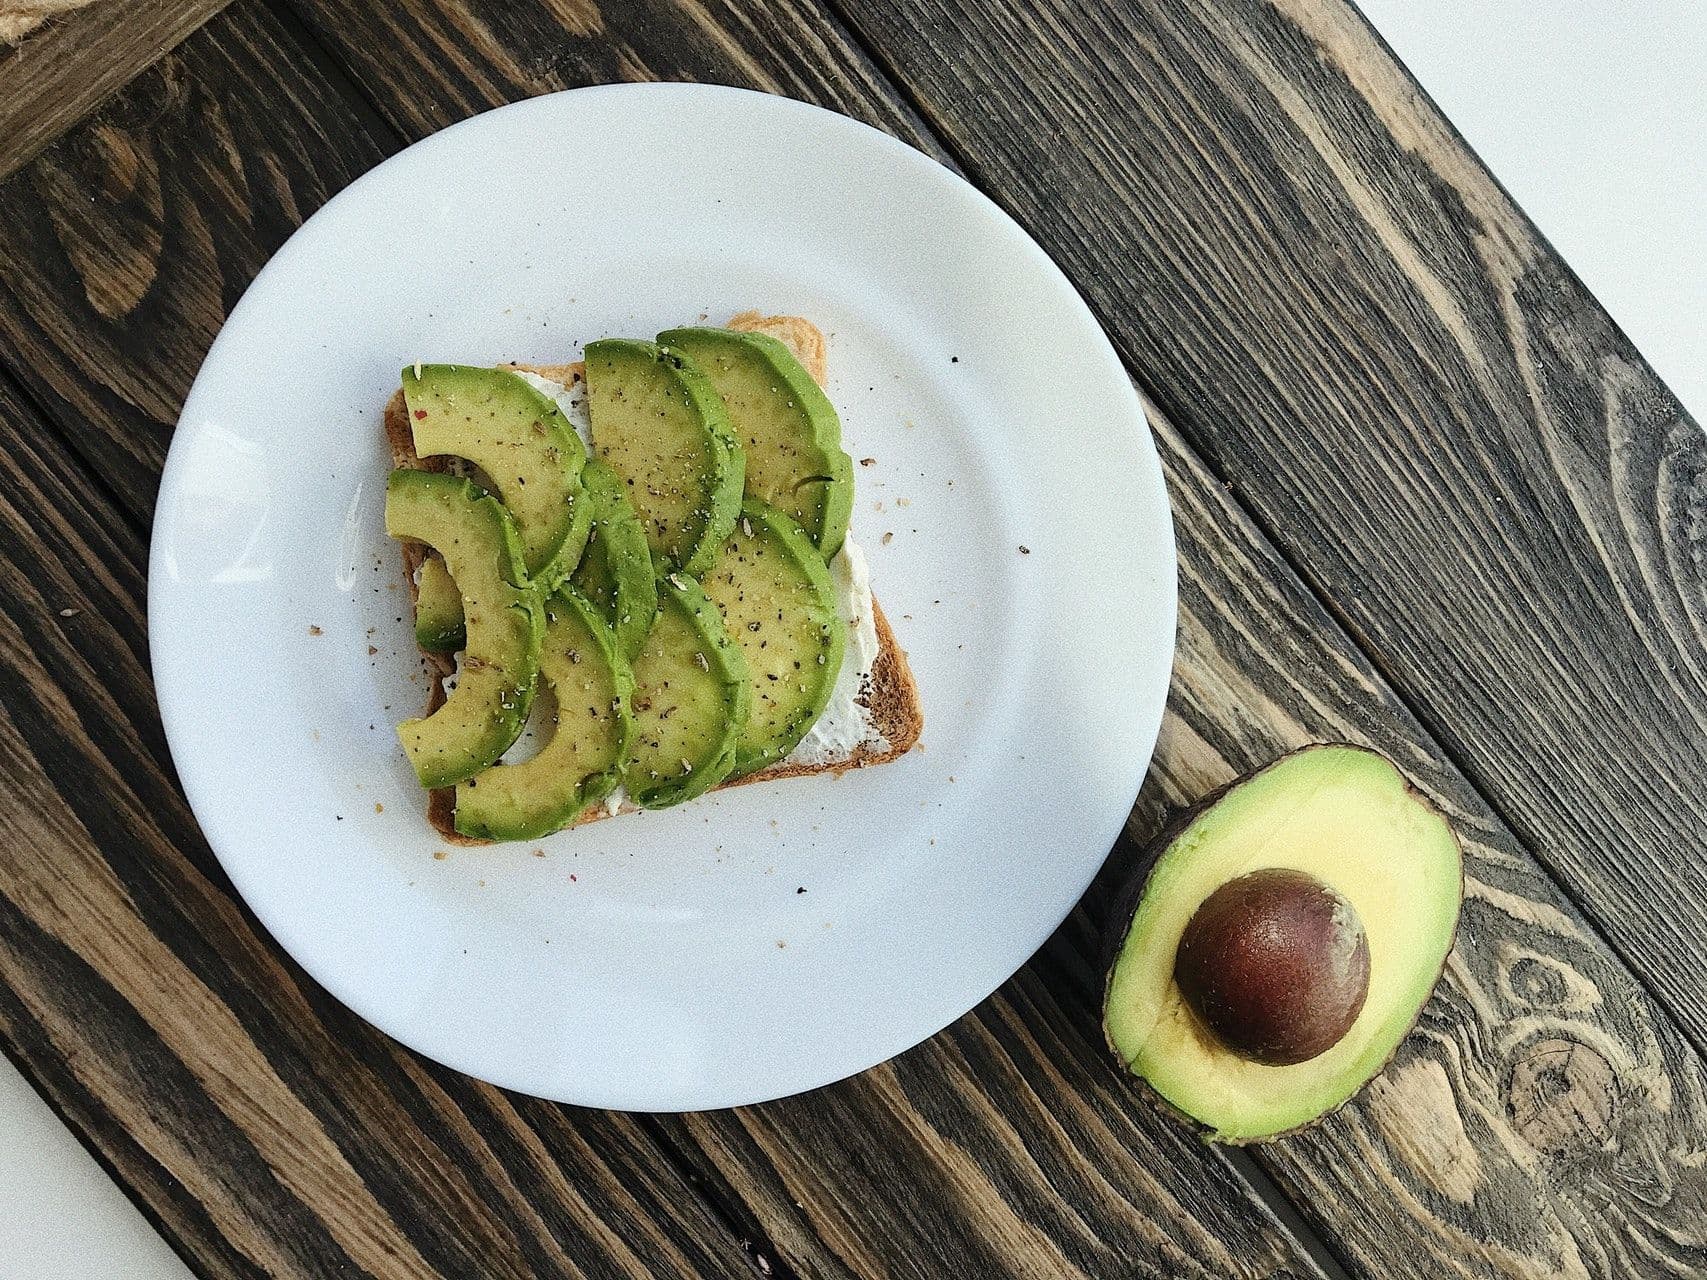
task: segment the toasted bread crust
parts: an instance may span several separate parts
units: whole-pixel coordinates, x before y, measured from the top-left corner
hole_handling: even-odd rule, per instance
[[[823,332],[810,321],[798,316],[766,316],[756,310],[750,310],[733,316],[725,328],[738,331],[762,333],[777,339],[787,346],[816,382],[822,387],[827,383],[827,348]]]
[[[884,744],[862,743],[846,759],[816,765],[780,763],[750,775],[719,784],[713,791],[756,783],[825,773],[838,774],[895,760],[917,745],[923,728],[922,706],[910,667],[882,609],[874,597],[872,604],[879,649],[863,701]],[[766,333],[784,342],[821,386],[826,379],[826,346],[822,332],[807,319],[788,316],[765,316],[754,310],[734,316],[727,328]],[[394,466],[446,470],[445,458],[420,458],[415,451],[403,394],[399,388],[385,404],[384,427]],[[493,843],[463,835],[454,828],[455,789],[443,788],[428,792],[427,818],[445,842],[463,847]],[[446,698],[444,681],[456,671],[453,658],[423,651],[429,679],[427,714],[441,706]],[[513,362],[507,365],[571,386],[584,382],[584,361],[550,365]],[[413,600],[416,573],[427,552],[420,544],[404,542],[403,553],[406,580]],[[601,804],[586,809],[569,827],[576,827],[614,815]],[[637,807],[626,803],[616,813],[637,812]]]

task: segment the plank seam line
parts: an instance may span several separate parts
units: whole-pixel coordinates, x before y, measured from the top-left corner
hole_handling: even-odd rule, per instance
[[[38,140],[33,148],[0,162],[0,183],[6,182],[26,169],[71,132],[87,124],[111,101],[219,15],[231,4],[233,0],[218,0],[218,7],[203,15],[193,28],[159,51],[153,60],[137,68],[122,82],[114,85],[103,95],[85,105],[81,113],[69,119],[51,136]],[[49,18],[47,25],[30,35],[39,36],[54,27],[62,27],[76,20],[77,14],[73,12],[59,18]],[[26,51],[30,39],[27,35],[7,56],[20,62],[30,55]]]
[[[0,360],[0,384],[36,418],[45,425],[52,438],[64,449],[66,455],[89,485],[116,513],[125,526],[136,535],[146,550],[150,540],[151,520],[146,524],[130,510],[128,504],[91,459],[88,453],[50,410],[42,398],[22,380],[8,363]],[[146,574],[146,565],[138,566]]]
[[[1226,1152],[1212,1147],[1211,1154],[1247,1189],[1252,1199],[1266,1210],[1276,1231],[1288,1238],[1332,1280],[1353,1274],[1353,1262],[1337,1241],[1319,1231],[1289,1188],[1266,1175],[1259,1178],[1250,1175],[1260,1164],[1232,1157]],[[941,125],[940,116],[900,73],[894,62],[871,43],[844,8],[846,0],[821,0],[832,19],[879,72],[884,82],[906,103],[910,114],[920,121],[944,155],[950,157],[961,176],[1010,215],[1014,216],[981,179],[978,165],[955,142],[951,132]],[[1123,356],[1122,365],[1137,386],[1145,387]],[[1193,453],[1197,454],[1196,442],[1189,442]],[[1024,229],[1024,223],[1016,217],[1014,221]]]
[[[706,1185],[707,1180],[664,1129],[658,1116],[651,1113],[634,1113],[635,1117],[683,1183],[692,1188],[719,1223],[729,1234],[753,1273],[771,1280],[799,1280],[798,1272],[784,1259],[775,1245],[759,1227],[755,1214],[750,1230],[736,1212],[725,1203],[726,1197]]]
[[[1264,542],[1335,622],[1344,640],[1369,661],[1389,693],[1422,730],[1421,745],[1433,751],[1457,773],[1538,869],[1547,882],[1569,903],[1636,990],[1642,993],[1691,1049],[1698,1064],[1707,1065],[1707,1040],[1699,1039],[1667,1000],[1652,987],[1622,948],[1607,934],[1585,902],[1538,852],[1540,842],[1491,797],[1479,771],[1471,769],[1448,745],[1439,720],[1422,712],[1377,646],[1336,604],[1319,579],[1309,573],[1277,532],[1218,464],[1200,436],[1186,425],[1190,418],[1173,412],[1170,401],[1121,355],[1121,362],[1136,385],[1164,412],[1197,463],[1222,486],[1230,504],[1243,515]],[[885,79],[903,95],[945,153],[953,157],[963,176],[1024,226],[978,178],[979,168],[940,123],[941,115],[866,38],[845,11],[846,0],[822,0],[834,11],[839,24],[882,71]],[[1480,157],[1454,132],[1460,146],[1480,165]],[[1529,221],[1502,186],[1500,190],[1527,225]],[[1556,250],[1536,233],[1557,260]]]
[[[313,23],[304,16],[295,0],[268,0],[267,7],[284,32],[305,49],[317,69],[323,73],[345,101],[355,108],[370,130],[388,136],[396,145],[378,164],[413,141],[385,116],[378,103],[335,50],[323,40]],[[351,181],[357,181],[369,171],[365,170]]]
[[[1325,585],[1307,570],[1261,512],[1250,505],[1236,481],[1221,468],[1198,434],[1188,427],[1189,415],[1174,412],[1172,399],[1155,387],[1122,355],[1122,364],[1143,393],[1159,406],[1191,451],[1191,457],[1222,485],[1230,503],[1240,511],[1267,544],[1337,624],[1346,640],[1373,665],[1389,692],[1424,732],[1427,745],[1468,783],[1477,796],[1541,871],[1549,883],[1567,900],[1632,981],[1694,1049],[1698,1059],[1707,1065],[1707,1041],[1692,1034],[1673,1008],[1648,983],[1619,946],[1599,927],[1596,916],[1537,850],[1541,843],[1491,797],[1479,774],[1447,747],[1440,720],[1423,713],[1375,643],[1335,602]],[[977,172],[941,130],[931,131],[970,173]],[[908,89],[909,98],[920,103],[920,112],[929,120],[937,115]],[[885,74],[895,81],[895,74],[885,65]],[[837,5],[842,0],[824,0]]]
[[[1265,522],[1248,510],[1242,501],[1238,504],[1294,573],[1326,609],[1350,642],[1368,659],[1392,695],[1416,721],[1430,747],[1461,776],[1557,892],[1573,907],[1596,941],[1616,960],[1618,967],[1691,1048],[1698,1062],[1707,1065],[1707,1043],[1638,969],[1618,941],[1602,928],[1590,906],[1538,851],[1546,843],[1493,798],[1484,782],[1484,773],[1449,747],[1444,723],[1414,700],[1392,664],[1383,658],[1381,649],[1331,597],[1323,585],[1296,562]],[[1211,473],[1231,488],[1234,483],[1213,467]],[[1186,429],[1173,419],[1182,436],[1187,436]]]

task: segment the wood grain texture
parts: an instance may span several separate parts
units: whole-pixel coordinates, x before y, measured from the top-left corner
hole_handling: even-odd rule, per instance
[[[1122,844],[1085,903],[1023,971],[981,1008],[923,1047],[838,1088],[764,1107],[663,1121],[694,1149],[707,1178],[741,1200],[784,1258],[815,1258],[815,1275],[908,1274],[894,1225],[952,1236],[970,1274],[1005,1274],[961,1225],[966,1203],[983,1205],[982,1238],[1012,1249],[1022,1223],[1047,1232],[1049,1250],[1029,1252],[1041,1274],[1121,1275],[1122,1258],[1150,1256],[1109,1191],[1120,1185],[1099,1163],[1155,1119],[1145,1100],[1093,1067],[1100,1053],[1098,935],[1119,884],[1170,812],[1301,743],[1326,740],[1362,741],[1388,752],[1438,800],[1466,841],[1470,888],[1459,939],[1440,990],[1387,1073],[1365,1094],[1318,1129],[1253,1154],[1352,1272],[1366,1276],[1692,1276],[1707,1267],[1707,1071],[1690,1045],[1431,740],[1328,614],[1152,405],[1174,498],[1182,567],[1182,613],[1174,692],[1152,775]],[[920,1196],[918,1135],[934,1134],[949,1152],[927,1208]],[[1047,1177],[1077,1221],[1034,1190]]]
[[[13,48],[0,48],[0,181],[14,172],[63,132],[82,120],[99,103],[216,14],[230,0],[118,0],[53,17]]]
[[[844,6],[959,159],[1059,260],[1090,300],[1133,368],[1191,443],[1238,494],[1463,769],[1702,1046],[1707,1047],[1700,955],[1707,944],[1707,790],[1707,439],[1349,6],[1334,0],[1153,0],[1130,6],[1054,0],[1033,7],[929,3]]]
[[[1700,1098],[1700,1065],[1694,1054],[1526,853],[1460,778],[1452,778],[1460,812],[1490,834],[1479,855],[1503,871],[1494,895],[1503,913],[1482,924],[1485,941],[1460,966],[1473,999],[1435,1062],[1397,1071],[1382,1084],[1372,1122],[1350,1113],[1335,1126],[1364,1128],[1351,1173],[1334,1169],[1346,1152],[1318,1140],[1315,1159],[1269,1163],[1302,1203],[1320,1199],[1314,1220],[1343,1241],[1348,1260],[1373,1273],[1405,1273],[1415,1260],[1411,1238],[1421,1227],[1433,1265],[1470,1274],[1556,1274],[1585,1259],[1591,1272],[1630,1263],[1633,1255],[1619,1252],[1620,1231],[1656,1250],[1646,1263],[1665,1262],[1668,1239],[1678,1246],[1669,1259],[1685,1269],[1700,1262],[1701,1237],[1688,1226],[1701,1206],[1701,1184],[1691,1171],[1705,1141],[1699,1104],[1673,1116],[1673,1097]],[[840,1130],[804,1110],[782,1122],[787,1104],[741,1115],[738,1131],[723,1117],[695,1118],[680,1125],[738,1196],[755,1199],[762,1229],[776,1242],[818,1240],[855,1273],[893,1261],[870,1242],[877,1221],[904,1216],[913,1198],[902,1163],[850,1163],[828,1187],[820,1164],[801,1158],[799,1150],[822,1150],[796,1135]],[[1299,691],[1286,689],[1283,670],[1259,665],[1260,677],[1216,668],[1206,653],[1200,663],[1182,656],[1178,679],[1217,703],[1203,713],[1216,731],[1222,769],[1166,792],[1172,802],[1186,803],[1236,768],[1250,768],[1289,746],[1319,736],[1359,736],[1359,722],[1270,705],[1279,691],[1397,721],[1389,741],[1406,741],[1424,779],[1440,778],[1439,749],[1365,665],[1358,680]],[[1570,1074],[1529,1064],[1555,1061],[1553,1041],[1579,1042],[1600,1046],[1594,1059],[1648,1104],[1621,1110],[1617,1122],[1636,1126],[1595,1149],[1629,1151],[1643,1172],[1632,1180],[1667,1187],[1651,1220],[1619,1218],[1602,1230],[1599,1191],[1547,1163],[1585,1145],[1577,1117],[1605,1116],[1607,1091],[1594,1092],[1589,1068]],[[399,31],[368,30],[342,44],[328,24],[325,33],[387,115],[408,132],[429,127],[461,100],[439,106],[398,90],[410,74],[363,50],[391,47]],[[873,113],[861,94],[815,95],[812,84],[863,80],[865,63],[856,49],[840,53],[842,73],[802,79],[794,60],[805,45],[797,31],[833,27],[822,14],[772,7],[766,17],[780,31],[758,43],[789,55],[771,83],[861,116]],[[558,57],[549,83],[526,80],[520,53],[568,45],[516,6],[492,45],[481,46],[489,82],[532,90],[598,77],[603,68]],[[1243,562],[1292,587],[1291,622],[1309,600],[1278,555],[1242,548],[1234,527],[1203,534],[1205,563]],[[1329,631],[1315,653],[1299,655],[1305,672],[1332,671],[1354,652],[1344,635]],[[1544,1005],[1562,982],[1573,991],[1557,1037],[1537,1037],[1550,1021],[1527,1004]],[[1209,475],[1174,438],[1177,483],[1209,491]],[[419,28],[461,30],[468,21],[461,6],[443,6]],[[1041,114],[1021,131],[1022,146],[1053,136],[1060,123]],[[870,1222],[846,1208],[835,1215],[792,1206],[801,1204],[879,1205]],[[1021,97],[1002,86],[1003,68],[993,65],[983,90],[999,103]],[[901,16],[873,47],[884,60],[910,18]],[[1080,240],[1075,250],[1090,263],[1107,249],[1107,237]],[[1229,524],[1226,511],[1205,510],[1197,528]],[[1304,633],[1318,635],[1330,616],[1316,608]],[[1242,747],[1249,719],[1269,730]],[[1265,651],[1262,631],[1253,627],[1252,659]],[[1262,600],[1245,600],[1247,628]],[[785,1193],[795,1183],[816,1189],[812,1196]],[[967,24],[966,17],[943,14],[941,25]],[[1441,1200],[1442,1185],[1468,1201]],[[1473,1174],[1464,1164],[1467,1149],[1476,1153]],[[1103,216],[1092,199],[1084,219]],[[1166,750],[1158,763],[1165,772],[1174,759]],[[1218,192],[1205,174],[1206,198]]]
[[[1177,804],[1301,741],[1326,735],[1376,741],[1440,796],[1472,839],[1473,896],[1447,983],[1392,1072],[1350,1111],[1265,1156],[1265,1165],[1364,1275],[1688,1274],[1703,1267],[1701,1064],[1425,733],[1173,430],[1161,424],[1185,562],[1181,658],[1157,772],[1131,824],[1134,843]],[[1093,925],[1106,905],[1106,882],[1023,973],[946,1034],[859,1080],[766,1108],[645,1122],[639,1135],[663,1143],[687,1174],[658,1173],[627,1123],[504,1098],[549,1151],[589,1152],[647,1196],[640,1213],[696,1187],[762,1272],[807,1275],[1305,1275],[1313,1270],[1235,1178],[1241,1161],[1198,1149],[1099,1067]],[[30,388],[110,491],[145,519],[167,426],[205,342],[271,242],[389,141],[284,36],[255,12],[235,10],[184,50],[185,113],[119,129],[159,192],[100,222],[77,216],[70,194],[118,143],[72,138],[0,193],[19,246],[40,254],[0,301],[0,353],[28,357]],[[408,4],[376,15],[416,34],[454,30],[407,76],[363,52],[387,38],[385,26],[352,24],[349,48],[332,43],[386,121],[407,135],[507,94],[612,73],[638,78],[690,59],[703,77],[789,89],[907,132],[913,117],[889,104],[871,64],[812,11],[659,5],[598,15],[611,46],[584,36],[559,7],[511,4],[498,20]],[[185,1222],[208,1274],[238,1274],[262,1248],[284,1274],[309,1274],[345,1242],[313,1236],[313,1258],[279,1252],[313,1224],[286,1198],[268,1202],[266,1227],[239,1230],[243,1253],[218,1251],[229,1212],[216,1193],[244,1178],[186,1146],[187,1191],[122,1164],[127,1139],[153,1152],[111,1120],[101,1148],[158,1214]],[[418,1061],[389,1045],[361,1052],[376,1108],[387,1091],[449,1100],[421,1110],[422,1139],[384,1132],[356,1167],[367,1182],[385,1144],[464,1138],[444,1159],[466,1162],[471,1128],[495,1150],[482,1184],[530,1183],[525,1148],[492,1140],[515,1126],[466,1119],[489,1092],[442,1072],[426,1090]],[[61,1057],[55,1019],[8,995],[5,1032],[38,1078],[72,1077],[53,1095],[98,1117],[128,1086],[99,1073],[104,1051],[82,1046]],[[52,755],[58,728],[23,739],[17,773],[63,789],[99,754]],[[29,685],[107,699],[99,678],[32,631],[26,649],[46,672]],[[293,1091],[300,1059],[275,1047],[305,1033],[282,1014],[243,1023]],[[85,931],[65,951],[64,999],[108,981],[78,947],[101,954]],[[370,1034],[298,978],[302,998],[345,1047]],[[168,838],[218,886],[180,799]],[[177,951],[201,924],[188,912],[146,922]],[[159,1128],[176,1141],[202,1079],[193,1073]],[[461,1191],[461,1227],[484,1235],[488,1203]],[[112,699],[151,717],[146,684],[119,680]],[[92,332],[113,366],[82,374],[77,344]],[[590,1213],[621,1201],[597,1178],[579,1196]],[[423,1179],[446,1175],[418,1146],[405,1165]],[[310,1219],[338,1189],[301,1185]],[[274,174],[252,206],[237,173]],[[242,160],[193,139],[240,137]],[[110,819],[92,839],[122,847],[126,828]],[[31,972],[57,973],[40,945],[24,953]],[[560,1260],[536,1242],[529,1259],[547,1275]],[[256,1143],[235,1123],[207,1141]],[[701,1240],[723,1229],[696,1216],[685,1227]],[[549,1221],[585,1222],[546,1197]],[[31,835],[51,848],[69,819]],[[460,1263],[436,1237],[434,1267]],[[73,524],[120,525],[109,509]],[[1123,847],[1106,881],[1131,860]]]
[[[542,1107],[417,1059],[356,1018],[285,960],[233,897],[167,769],[142,648],[143,546],[24,403],[0,385],[0,649],[0,767],[10,803],[0,808],[0,1030],[5,1046],[201,1274],[225,1276],[654,1276],[751,1275],[746,1258],[636,1119]]]
[[[133,517],[121,520],[92,486],[67,528],[114,527],[128,541],[132,592],[116,615],[135,618],[135,665],[114,671],[110,696],[95,673],[64,658],[65,638],[31,632],[18,660],[42,663],[19,686],[49,699],[119,697],[144,750],[101,741],[73,753],[81,716],[24,716],[6,772],[25,780],[27,843],[78,861],[29,897],[44,914],[77,875],[105,876],[95,853],[130,838],[139,860],[193,858],[199,893],[175,914],[132,919],[106,907],[73,935],[66,919],[37,920],[5,978],[20,998],[3,1031],[23,1061],[208,1275],[245,1274],[246,1265],[215,1247],[222,1237],[278,1275],[334,1274],[345,1256],[380,1275],[620,1274],[645,1271],[718,1274],[734,1263],[776,1273],[834,1274],[838,1255],[814,1235],[777,1248],[739,1197],[701,1197],[716,1173],[665,1125],[517,1100],[428,1066],[364,1028],[250,933],[177,795],[164,795],[166,760],[140,655],[140,523],[150,508],[174,408],[225,311],[291,218],[306,216],[365,156],[382,153],[359,111],[308,66],[264,9],[239,5],[185,45],[172,66],[144,77],[84,130],[53,148],[0,192],[13,288],[0,305],[0,341],[54,418],[53,430],[20,412],[0,432],[42,442],[26,469],[74,474],[81,460]],[[1023,1180],[1017,1204],[983,1190],[1009,1186],[1015,1138],[985,1128],[1008,1107],[993,1084],[951,1134],[966,1146],[955,1214],[932,1209],[947,1143],[900,1090],[845,1104],[869,1137],[829,1170],[887,1158],[897,1177],[885,1197],[906,1211],[871,1246],[894,1274],[953,1274],[968,1255],[987,1259],[993,1274],[1042,1275],[1080,1258],[1090,1273],[1310,1276],[1317,1271],[1222,1159],[1146,1112],[1131,1116],[1087,1041],[1058,1071],[1063,1089],[1091,1094],[1098,1125],[1086,1135],[1052,1133],[1048,1167]],[[73,1004],[81,991],[117,987],[114,1004],[141,998],[107,972],[99,937],[137,932],[151,973],[187,951],[241,975],[240,1028],[218,1008],[231,988],[155,979],[143,1015],[116,1026]],[[178,1092],[168,1113],[143,1094],[143,1116],[118,1106],[139,1087],[120,1071],[86,1083],[62,1079],[59,1056],[94,1070],[103,1055],[56,1024],[65,1007],[115,1041],[166,1039],[153,1066]],[[72,195],[118,153],[148,195],[95,217],[80,211]],[[220,1021],[221,1077],[200,1070],[186,1032],[167,1040],[155,1025],[193,995],[193,1007]],[[1113,1212],[1091,1228],[1053,1182],[1081,1167]],[[353,1053],[363,1059],[362,1094],[332,1118],[327,1091]],[[126,1133],[142,1131],[158,1168],[138,1171],[120,1157]],[[96,824],[77,810],[128,792],[124,819]],[[40,973],[50,939],[77,965],[49,985]],[[387,1271],[371,1261],[377,1245],[402,1246],[414,1247]],[[169,81],[178,87],[164,110],[131,113]],[[30,521],[63,500],[46,494],[18,518],[17,542]],[[23,593],[27,615],[52,623],[57,611]],[[100,348],[99,363],[76,357],[70,334]],[[157,1204],[171,1185],[187,1206],[175,1216]],[[227,1087],[262,1100],[232,1114]],[[57,434],[74,443],[81,459],[50,451]],[[346,1241],[329,1230],[349,1220],[366,1234]],[[0,867],[0,900],[13,882],[25,869]],[[250,1153],[242,1168],[227,1168],[226,1146]],[[110,761],[84,797],[93,758]],[[281,1181],[269,1202],[245,1188]],[[837,1178],[826,1174],[823,1212],[830,1212]],[[180,1136],[192,1125],[207,1135],[194,1146]],[[259,195],[249,173],[274,175]],[[188,1208],[226,1198],[195,1220]],[[659,1140],[677,1149],[658,1168]],[[251,1200],[270,1216],[247,1220]]]
[[[1689,1276],[1707,1269],[1707,1075],[1698,1053],[1434,741],[1161,413],[1151,409],[1169,471],[1182,564],[1180,645],[1169,715],[1148,788],[1091,904],[1097,910],[1163,813],[1304,742],[1344,739],[1387,751],[1441,806],[1466,843],[1467,895],[1457,941],[1438,992],[1387,1072],[1346,1110],[1304,1135],[1255,1151],[1255,1157],[1359,1273],[1397,1276]]]
[[[171,430],[194,375],[224,316],[266,260],[308,213],[397,147],[396,139],[369,112],[347,106],[334,72],[266,14],[243,12],[239,20],[218,22],[137,79],[90,120],[0,189],[0,356],[140,527],[146,527]],[[234,93],[252,80],[266,90]],[[328,117],[322,104],[341,105]]]
[[[337,55],[388,122],[411,141],[493,105],[557,90],[620,81],[697,81],[760,89],[813,102],[858,104],[860,117],[940,158],[945,158],[930,132],[826,11],[813,13],[805,21],[787,5],[727,0],[650,0],[643,3],[598,3],[594,0],[508,0],[498,5],[439,0],[412,0],[384,6],[352,6],[340,0],[286,0]]]

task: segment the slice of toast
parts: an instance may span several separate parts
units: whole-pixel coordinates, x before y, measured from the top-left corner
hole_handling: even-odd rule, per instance
[[[879,647],[867,686],[860,699],[882,739],[860,744],[847,758],[816,764],[791,764],[785,761],[741,778],[727,781],[712,790],[827,772],[833,774],[892,761],[913,748],[922,732],[922,710],[910,667],[876,598],[871,603]],[[732,318],[727,328],[765,333],[783,342],[820,386],[826,383],[826,344],[822,332],[807,319],[791,316],[766,316],[750,310]],[[450,470],[454,461],[443,457],[420,459],[415,450],[401,387],[385,405],[383,424],[394,467]],[[462,835],[454,827],[454,789],[444,788],[428,793],[427,815],[431,824],[448,843],[477,846],[491,842]],[[438,708],[446,699],[445,682],[456,670],[452,656],[421,651],[429,678],[428,713]],[[510,365],[571,387],[584,383],[583,362],[556,365]],[[427,551],[419,543],[405,542],[402,548],[404,575],[413,601],[416,576]],[[583,812],[571,826],[578,826],[613,814],[601,803]],[[637,807],[626,803],[616,813],[637,812]]]

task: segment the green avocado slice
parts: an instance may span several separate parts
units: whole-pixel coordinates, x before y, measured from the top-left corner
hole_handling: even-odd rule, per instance
[[[439,553],[461,597],[468,639],[456,687],[436,712],[399,724],[398,735],[423,787],[449,787],[491,765],[515,741],[525,723],[534,693],[543,624],[540,595],[529,587],[516,530],[504,507],[469,481],[446,474],[400,468],[391,474],[387,485],[386,528],[390,536],[421,541]]]
[[[727,635],[717,609],[697,583],[683,574],[669,574],[660,581],[660,610],[642,651],[634,661],[633,734],[622,781],[629,798],[643,808],[664,808],[697,797],[727,777],[734,765],[737,743],[748,716],[751,693],[743,655]]]
[[[587,540],[590,513],[580,497],[585,448],[554,400],[536,389],[514,371],[463,365],[416,365],[403,370],[402,384],[416,451],[423,457],[447,455],[463,458],[481,469],[516,523],[529,576],[542,591],[553,590],[575,566]]]
[[[1464,883],[1460,842],[1441,815],[1382,755],[1348,744],[1304,748],[1237,782],[1180,818],[1153,845],[1112,919],[1103,1017],[1107,1040],[1123,1067],[1218,1142],[1258,1142],[1310,1125],[1349,1099],[1382,1068],[1413,1025],[1441,973],[1456,927]],[[1214,1034],[1190,1005],[1175,972],[1183,937],[1204,903],[1221,889],[1277,870],[1324,887],[1353,912],[1367,941],[1367,993],[1340,1038],[1315,1057],[1279,1065],[1236,1052]],[[1312,984],[1301,983],[1286,992],[1307,1000]]]
[[[718,393],[688,358],[645,341],[607,338],[586,345],[585,360],[591,432],[596,453],[620,479],[645,532],[650,549],[663,570],[698,576],[710,565],[739,508],[744,478],[744,457]]]
[[[628,703],[634,687],[630,668],[598,611],[575,591],[565,586],[545,604],[546,623],[539,661],[543,697],[549,697],[553,706],[551,735],[534,757],[514,764],[496,764],[457,785],[454,826],[462,835],[493,840],[533,840],[568,825],[590,806],[605,798],[618,784],[633,728]]]
[[[630,660],[638,653],[657,611],[657,590],[652,562],[643,531],[614,474],[600,462],[590,459],[582,471],[583,500],[591,520],[585,551],[571,578],[575,588],[596,607],[616,635],[624,657]],[[461,648],[465,640],[460,597],[439,560],[430,557],[422,566],[416,588],[416,633],[418,646],[430,652],[449,653]]]
[[[415,630],[417,645],[427,652],[450,654],[463,648],[466,641],[461,596],[442,559],[431,554],[422,562],[416,585]]]
[[[721,395],[746,457],[745,493],[785,513],[803,529],[826,561],[835,555],[845,537],[853,499],[852,463],[842,446],[839,416],[826,395],[785,344],[766,334],[711,328],[680,328],[659,333],[657,342],[692,359]]]
[[[591,459],[583,471],[583,484],[593,523],[586,550],[571,579],[575,587],[601,614],[614,633],[624,657],[631,661],[639,654],[658,610],[658,591],[645,533],[615,474],[601,462]]]
[[[737,743],[734,776],[749,774],[787,756],[822,713],[842,663],[846,627],[839,613],[830,576],[815,546],[789,516],[756,499],[748,498],[713,570],[704,578],[703,587],[722,615],[725,628],[740,649],[748,667],[751,696],[750,714]]]

